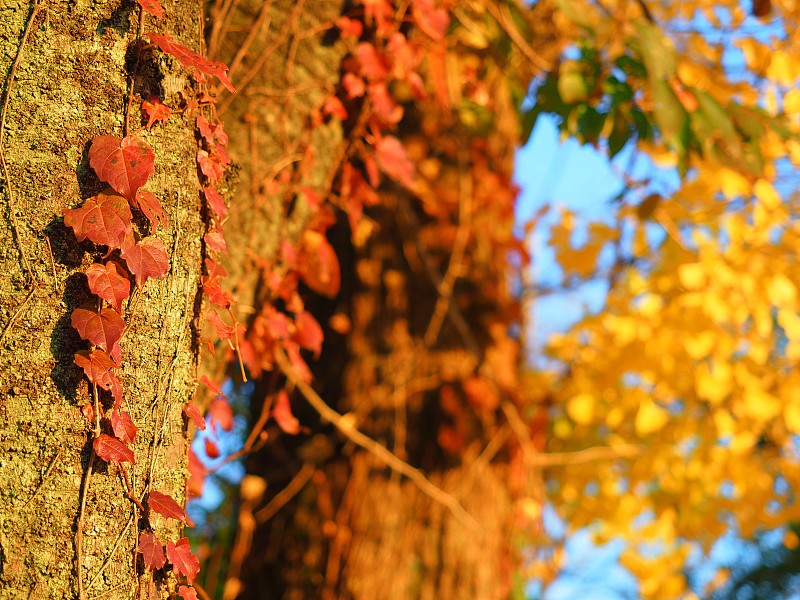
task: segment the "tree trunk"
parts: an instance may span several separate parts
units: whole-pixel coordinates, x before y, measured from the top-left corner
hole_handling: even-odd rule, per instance
[[[524,473],[522,456],[497,403],[471,414],[464,382],[476,377],[497,388],[507,411],[515,414],[516,343],[507,334],[518,315],[505,278],[515,195],[510,181],[519,124],[502,65],[487,65],[485,81],[494,121],[488,134],[460,125],[455,109],[443,111],[432,98],[419,108],[409,106],[396,134],[408,148],[421,149],[411,158],[439,165],[440,172],[425,180],[427,198],[414,198],[394,184],[381,186],[379,207],[367,211],[376,231],[366,246],[354,246],[344,216],[327,233],[342,266],[342,290],[335,300],[303,298],[326,331],[321,361],[314,364],[314,387],[323,399],[400,458],[421,469],[433,483],[456,499],[470,516],[456,515],[370,454],[347,441],[296,394],[291,408],[307,431],[293,438],[272,427],[265,448],[249,457],[239,512],[239,527],[223,598],[270,599],[494,599],[524,596],[524,582],[517,576],[523,550],[514,534],[522,504],[542,497],[541,479],[533,468]],[[259,297],[258,264],[240,257],[256,255],[271,263],[281,241],[296,242],[304,225],[301,186],[307,186],[327,200],[352,128],[360,127],[351,114],[342,132],[312,117],[340,80],[344,55],[333,25],[340,13],[337,3],[316,2],[292,3],[277,0],[271,3],[240,2],[220,26],[229,31],[216,46],[222,61],[263,65],[225,114],[226,128],[239,145],[236,156],[243,169],[243,212],[231,235],[239,236],[230,266],[244,277],[242,302],[258,311],[266,294]],[[453,235],[467,214],[468,243],[452,289],[443,300],[442,284],[453,250]],[[251,412],[255,417],[270,400],[281,376],[270,373],[256,383]],[[330,316],[339,311],[349,315],[353,329],[344,337],[326,325]],[[449,207],[440,221],[425,210],[427,201]],[[252,480],[266,480],[267,494],[251,494]],[[531,66],[516,65],[526,86]],[[363,5],[347,5],[356,15]]]
[[[4,76],[4,122],[0,126],[0,142],[4,160],[0,238],[0,445],[0,595],[4,598],[75,598],[81,590],[86,597],[131,598],[139,582],[150,586],[148,573],[137,572],[135,547],[140,525],[134,504],[126,497],[120,465],[95,459],[90,467],[92,425],[81,413],[81,407],[92,402],[92,388],[72,359],[75,352],[88,348],[69,324],[71,310],[92,299],[83,270],[103,254],[87,240],[79,244],[61,215],[104,188],[88,165],[89,140],[98,135],[122,136],[130,73],[136,63],[139,8],[134,2],[110,3],[5,0],[0,8],[0,71]],[[160,198],[169,218],[169,226],[157,232],[170,257],[170,271],[164,280],[150,280],[126,308],[121,375],[126,406],[139,429],[135,444],[136,464],[128,468],[133,494],[141,499],[147,487],[184,498],[186,445],[181,405],[192,396],[197,369],[193,321],[196,317],[203,227],[195,166],[196,143],[188,120],[174,116],[166,126],[139,133],[155,149],[156,171],[146,186]],[[176,93],[190,86],[185,70],[164,68],[173,61],[143,51],[130,116],[132,130],[139,127],[141,97],[156,95],[173,108],[181,102]],[[146,15],[145,31],[168,31],[180,42],[199,51],[201,8],[195,1],[170,2],[163,22]],[[175,536],[178,530],[156,519],[156,530]]]

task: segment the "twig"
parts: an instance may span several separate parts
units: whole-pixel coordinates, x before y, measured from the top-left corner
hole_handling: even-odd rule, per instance
[[[245,39],[239,47],[236,54],[230,64],[228,75],[230,77],[236,72],[256,37],[264,26],[268,31],[271,24],[271,18],[269,14],[273,0],[265,0],[262,5],[258,16],[252,25]]]
[[[248,382],[243,361],[241,354],[240,344],[239,337],[239,331],[238,322],[234,314],[230,308],[228,308],[228,312],[233,319],[234,329],[234,347],[237,357],[240,369],[241,376],[244,383]]]
[[[85,589],[88,590],[92,588],[102,574],[104,570],[115,554],[121,542],[131,525],[134,519],[135,513],[132,512],[125,526],[117,538],[113,546],[111,551],[106,558],[98,571],[88,584]]]
[[[442,279],[434,267],[434,262],[426,249],[420,241],[420,236],[416,234],[420,229],[419,222],[408,203],[408,200],[401,196],[398,205],[398,215],[405,220],[405,224],[415,232],[408,240],[409,244],[404,244],[404,249],[409,245],[414,249],[420,262],[429,278],[437,289],[441,289]],[[457,330],[468,350],[481,361],[482,353],[480,346],[462,313],[454,303],[447,303],[447,314],[450,320]]]
[[[465,526],[474,530],[481,530],[480,524],[461,506],[458,500],[428,480],[422,472],[394,455],[384,446],[367,436],[357,429],[345,418],[326,404],[313,388],[299,377],[281,349],[276,349],[275,356],[276,362],[281,370],[325,421],[329,422],[341,432],[347,439],[375,456],[390,468],[408,477],[425,494],[435,501],[443,505]]]
[[[0,165],[2,166],[4,182],[8,198],[9,213],[14,236],[29,282],[34,283],[33,273],[19,235],[19,228],[16,218],[13,197],[13,190],[5,157],[5,150],[3,140],[5,128],[5,123],[12,89],[17,69],[22,57],[24,48],[26,44],[35,19],[43,6],[42,0],[35,0],[20,43],[16,57],[11,67],[5,91],[2,112],[0,112]]]
[[[53,278],[54,290],[58,293],[58,280],[54,257],[51,244],[48,235],[45,235],[45,239],[47,246],[53,274]]]
[[[39,484],[34,492],[30,498],[26,503],[26,506],[30,506],[40,491],[43,487],[49,475],[57,462],[63,451],[63,449],[59,449],[56,454],[53,458],[45,471],[42,476]]]
[[[302,10],[303,0],[300,0],[295,3],[291,14],[287,16],[286,20],[275,41],[264,49],[241,80],[236,80],[233,82],[240,94],[244,89],[252,80],[257,75],[262,72],[262,67],[272,53],[284,43],[289,35],[289,30],[293,17]],[[234,94],[229,94],[217,107],[218,113],[221,114],[225,112],[234,98]]]
[[[458,151],[459,174],[459,223],[450,259],[444,276],[438,288],[439,295],[436,302],[434,311],[424,335],[423,339],[426,346],[431,347],[435,343],[451,303],[452,296],[455,283],[460,273],[468,240],[469,240],[472,208],[472,174],[466,167],[467,158],[463,149]]]
[[[28,293],[26,297],[20,304],[14,314],[13,314],[4,328],[2,334],[0,334],[0,345],[2,343],[10,329],[16,320],[20,315],[25,305],[29,302],[37,288],[34,286],[32,286]]]
[[[547,71],[553,67],[546,60],[535,52],[516,28],[509,12],[508,7],[504,5],[499,9],[491,0],[482,3],[489,13],[508,35],[510,39],[536,68]]]
[[[138,72],[140,64],[140,59],[142,47],[141,41],[144,25],[144,12],[142,6],[138,4],[138,24],[136,41],[137,47],[136,57],[133,69],[129,79],[129,90],[124,119],[124,135],[127,136],[129,131],[129,127],[130,115],[132,110],[135,82]]]
[[[306,463],[285,487],[262,508],[252,514],[258,524],[260,524],[269,520],[284,506],[293,498],[298,494],[313,475],[315,471],[314,467],[310,464]]]
[[[79,600],[85,600],[86,596],[83,586],[83,574],[82,561],[83,547],[82,543],[83,539],[83,520],[90,481],[96,454],[93,445],[89,461],[82,483],[80,503],[75,537],[76,559],[76,569],[78,593]]]
[[[630,444],[621,444],[616,446],[600,446],[592,447],[577,451],[570,452],[548,453],[537,453],[532,458],[532,463],[537,466],[549,467],[562,466],[581,464],[598,460],[605,460],[609,459],[630,457],[638,454],[643,450],[641,446]]]

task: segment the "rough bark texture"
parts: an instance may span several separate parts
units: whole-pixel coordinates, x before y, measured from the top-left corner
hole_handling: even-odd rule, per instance
[[[104,189],[88,165],[87,150],[94,135],[121,135],[127,98],[127,72],[134,64],[138,9],[135,3],[43,0],[35,16],[32,2],[4,0],[0,5],[0,67],[8,109],[1,140],[8,174],[3,176],[0,230],[0,488],[0,595],[4,598],[74,598],[77,592],[76,537],[82,494],[86,496],[82,519],[83,551],[80,558],[84,591],[89,597],[130,598],[137,583],[134,549],[138,530],[132,503],[125,498],[118,466],[96,460],[88,489],[81,488],[91,451],[91,428],[79,408],[90,400],[91,390],[81,370],[73,364],[73,353],[87,347],[70,325],[69,312],[91,298],[82,270],[102,255],[89,241],[79,244],[63,223],[62,212]],[[170,218],[170,227],[157,233],[171,256],[171,270],[165,280],[149,282],[127,311],[128,330],[123,339],[122,379],[127,407],[140,429],[135,446],[137,464],[131,469],[134,492],[141,497],[146,483],[181,500],[184,492],[186,455],[181,407],[193,392],[196,365],[192,330],[201,261],[202,223],[194,158],[196,147],[190,123],[178,116],[168,126],[140,134],[156,151],[156,172],[147,185],[161,200]],[[145,51],[140,68],[141,94],[158,94],[173,107],[179,103],[176,92],[191,84],[183,71],[167,59]],[[148,20],[145,31],[165,29],[182,42],[199,50],[200,6],[192,0],[168,4],[165,21]],[[130,127],[138,128],[141,101],[135,96]],[[156,518],[155,526],[173,537],[178,532]],[[12,64],[21,52],[14,81],[10,79]],[[22,48],[23,33],[29,20],[31,32]],[[29,262],[32,279],[28,280],[23,261]]]

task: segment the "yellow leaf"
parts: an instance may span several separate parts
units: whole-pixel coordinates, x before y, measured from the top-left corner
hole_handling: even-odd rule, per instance
[[[780,272],[771,278],[767,285],[767,295],[771,303],[778,308],[790,308],[795,306],[796,302],[797,292],[795,284],[787,277]]]
[[[635,427],[636,431],[639,436],[645,436],[655,432],[663,428],[669,420],[669,413],[651,400],[647,400],[641,404],[637,413],[635,420]]]
[[[586,425],[592,422],[594,416],[595,400],[589,393],[582,393],[572,397],[567,403],[566,408],[567,413],[574,422],[582,425]]]
[[[789,431],[794,434],[800,433],[800,405],[794,404],[790,404],[785,407],[783,412],[784,420]]]
[[[766,422],[775,417],[781,412],[782,405],[779,399],[765,391],[759,388],[751,388],[745,391],[744,398],[744,410],[747,415],[757,421],[762,423]]]
[[[730,168],[725,167],[718,170],[716,174],[719,187],[723,194],[729,199],[733,199],[742,196],[746,196],[750,194],[751,190],[751,186],[748,180],[740,173]]]
[[[753,190],[757,198],[763,203],[766,208],[771,209],[779,207],[782,202],[780,196],[772,185],[764,179],[759,179],[754,185]]]
[[[779,51],[771,53],[771,60],[767,72],[767,77],[784,86],[792,86],[798,75],[798,62],[791,56],[783,51]]]
[[[683,343],[684,347],[691,358],[698,360],[710,355],[714,348],[717,336],[714,332],[706,331],[693,336],[688,336],[684,338]]]
[[[678,276],[681,283],[686,289],[693,290],[697,290],[706,286],[706,274],[703,265],[699,263],[687,263],[680,266],[678,270]]]

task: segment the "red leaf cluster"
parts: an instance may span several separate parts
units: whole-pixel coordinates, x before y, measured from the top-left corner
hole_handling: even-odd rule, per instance
[[[99,297],[109,303],[115,311],[122,314],[122,303],[130,297],[130,282],[128,274],[119,264],[113,261],[109,261],[104,264],[96,263],[91,265],[86,272],[90,290]]]
[[[147,237],[133,245],[123,248],[121,255],[131,272],[135,274],[137,286],[142,287],[149,278],[161,279],[165,277],[169,270],[169,260],[163,244],[159,239],[152,237]]]
[[[172,113],[171,109],[160,101],[156,96],[152,96],[143,102],[142,109],[146,114],[148,118],[147,127],[149,130],[157,121],[166,122]]]
[[[174,519],[186,523],[188,520],[185,510],[169,495],[154,490],[149,492],[147,499],[147,504],[149,509],[169,519]]]
[[[185,575],[190,582],[194,579],[199,571],[199,560],[191,551],[189,539],[185,537],[175,543],[168,541],[166,547],[166,551],[167,557],[173,567],[173,571],[179,574]]]
[[[112,248],[121,248],[127,238],[131,233],[131,225],[132,215],[127,200],[110,189],[94,197],[87,199],[80,208],[65,210],[64,217],[65,224],[73,229],[79,242],[87,238],[95,243],[108,246]]]
[[[299,422],[292,413],[288,393],[284,390],[279,390],[272,413],[273,417],[283,432],[294,436],[300,432],[300,426]]]
[[[129,413],[118,409],[112,410],[111,419],[112,428],[116,437],[123,442],[128,443],[133,443],[138,429],[135,425]]]
[[[164,10],[157,0],[137,0],[142,9],[157,18],[162,18]]]
[[[154,171],[154,152],[147,143],[135,136],[128,136],[121,140],[114,136],[96,136],[92,141],[89,152],[89,158],[90,164],[101,180],[107,183],[120,194],[129,200],[134,199],[138,189],[143,186]]]
[[[116,462],[120,463],[124,462],[135,463],[134,452],[118,439],[103,433],[94,439],[93,448],[97,456],[107,462]]]
[[[163,51],[173,56],[186,68],[195,68],[202,73],[208,75],[216,77],[231,93],[237,92],[228,78],[226,72],[228,68],[224,63],[220,62],[209,61],[198,54],[179,44],[166,33],[162,34],[156,34],[151,32],[147,34],[150,39],[154,43]]]
[[[151,570],[159,569],[163,567],[166,561],[162,544],[154,534],[150,532],[144,531],[140,533],[138,544],[138,552],[142,554],[144,563],[147,568]]]
[[[78,332],[81,338],[107,351],[112,348],[120,339],[125,329],[125,322],[115,310],[110,308],[101,309],[100,313],[81,308],[73,310],[71,318],[72,325]]]

